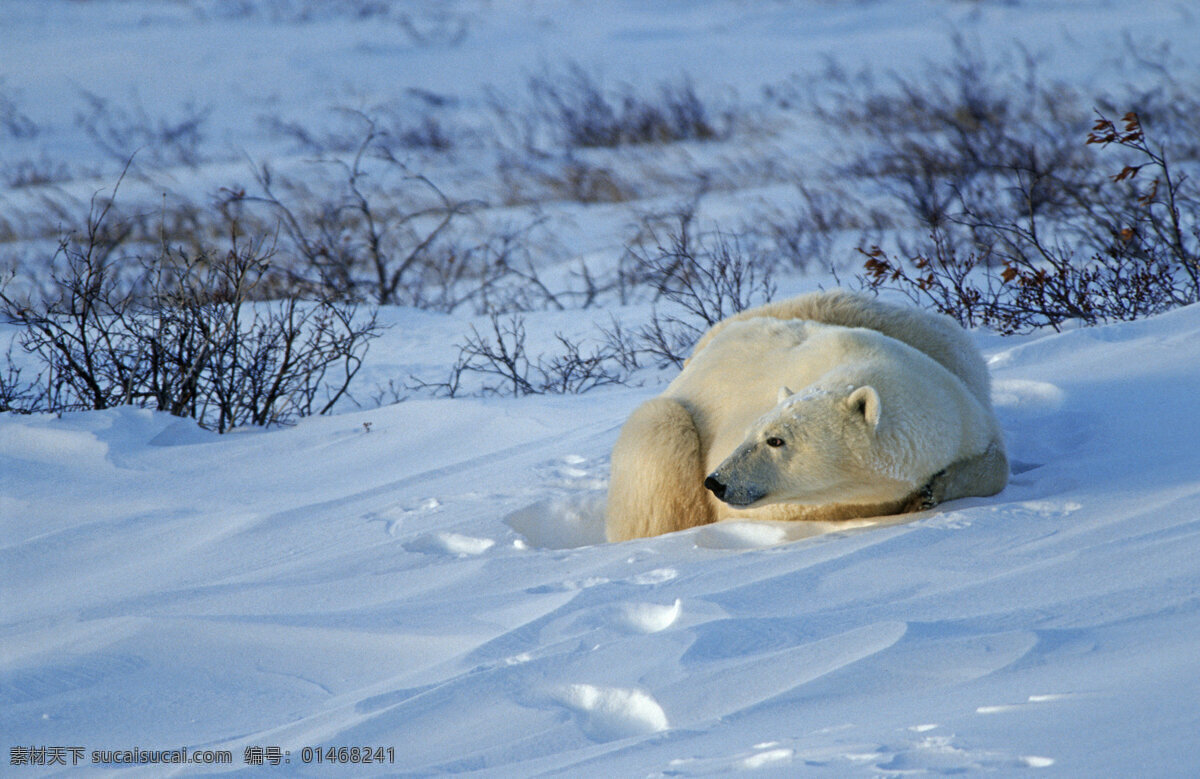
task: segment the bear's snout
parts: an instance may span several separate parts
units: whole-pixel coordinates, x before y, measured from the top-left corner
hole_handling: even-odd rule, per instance
[[[713,493],[717,499],[731,506],[741,508],[748,507],[763,499],[767,495],[767,491],[754,485],[741,482],[736,475],[732,479],[732,484],[728,481],[722,481],[719,469],[704,479],[704,487]]]
[[[704,487],[712,492],[719,499],[723,499],[726,491],[726,485],[719,481],[714,474],[707,477],[704,482]]]

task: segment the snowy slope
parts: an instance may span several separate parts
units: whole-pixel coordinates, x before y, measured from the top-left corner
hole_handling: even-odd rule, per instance
[[[246,771],[246,747],[280,747],[288,761],[278,775],[417,774],[692,776],[751,770],[780,775],[903,775],[994,771],[1072,776],[1185,776],[1195,773],[1200,735],[1200,308],[1195,306],[1139,322],[1009,338],[975,334],[990,364],[1015,475],[1000,496],[954,502],[903,521],[853,527],[730,523],[621,544],[601,543],[609,452],[625,416],[668,378],[647,370],[638,386],[599,389],[576,397],[418,399],[305,420],[293,428],[216,435],[169,416],[133,408],[32,418],[0,414],[0,728],[5,746],[231,750],[232,767],[181,766],[169,772]],[[545,2],[452,4],[470,28],[461,44],[414,45],[397,27],[331,16],[299,24],[216,14],[234,3],[24,2],[0,8],[0,74],[43,134],[3,145],[4,162],[45,151],[106,176],[110,165],[72,125],[74,85],[122,100],[212,103],[215,132],[203,146],[210,162],[194,170],[145,171],[148,190],[165,180],[201,199],[242,153],[271,154],[273,138],[235,120],[264,106],[283,115],[402,93],[406,86],[453,93],[470,104],[485,85],[512,85],[545,60],[601,61],[617,80],[635,77],[642,60],[667,77],[686,70],[703,86],[749,92],[834,56],[889,67],[948,52],[947,32],[962,27],[997,46],[1014,39],[1047,50],[1052,72],[1073,80],[1122,77],[1109,45],[1124,33],[1174,42],[1176,56],[1195,57],[1195,11],[1178,2],[1112,2],[636,3]],[[467,326],[484,320],[388,308],[389,331],[371,350],[364,382],[443,375]],[[623,211],[571,204],[549,209],[581,253],[614,246]],[[528,315],[531,340],[608,318],[641,323],[646,307]],[[303,748],[391,747],[388,763],[351,767],[303,763]],[[91,772],[162,776],[164,767],[87,766]],[[711,207],[735,214],[745,194],[732,190]],[[0,203],[28,206],[38,193],[0,192]],[[435,163],[472,173],[472,152]],[[829,279],[787,279],[787,290],[809,289]],[[146,53],[140,67],[113,53],[130,48]],[[829,137],[788,151],[818,155]],[[17,776],[55,773],[57,769],[11,768]]]
[[[1193,399],[1200,377],[1200,310],[1193,307],[1148,321],[989,344],[998,404],[1018,474],[1000,497],[953,502],[901,525],[846,531],[783,544],[795,528],[744,522],[618,545],[597,544],[608,447],[639,392],[619,391],[535,402],[504,400],[419,401],[302,423],[294,429],[216,437],[159,414],[130,410],[0,421],[5,484],[3,731],[12,743],[110,745],[283,746],[296,762],[304,745],[392,745],[399,751],[393,770],[427,772],[485,769],[514,774],[585,770],[601,775],[700,774],[762,764],[829,774],[1055,765],[1071,775],[1182,775],[1192,766],[1200,723],[1200,598],[1200,426]]]

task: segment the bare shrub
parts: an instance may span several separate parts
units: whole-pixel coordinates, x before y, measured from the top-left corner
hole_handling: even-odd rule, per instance
[[[1118,60],[1122,71],[1149,75],[1112,92],[1096,96],[1094,103],[1101,114],[1112,116],[1121,115],[1126,112],[1136,113],[1143,124],[1155,128],[1156,137],[1170,140],[1173,159],[1177,162],[1192,163],[1200,161],[1200,136],[1195,131],[1195,112],[1197,100],[1197,72],[1195,64],[1178,52],[1173,52],[1169,43],[1135,38],[1130,32],[1125,31]]]
[[[350,160],[325,160],[341,175],[340,190],[332,197],[322,197],[297,180],[278,181],[269,166],[261,165],[254,172],[262,195],[247,195],[244,190],[229,191],[222,207],[234,213],[246,205],[265,205],[281,227],[287,248],[294,256],[290,267],[298,288],[356,299],[368,298],[379,304],[421,305],[423,272],[454,265],[455,257],[441,255],[441,241],[456,218],[468,213],[472,205],[454,202],[426,177],[411,173],[375,141],[380,137],[373,121],[364,117],[367,128]],[[371,175],[399,174],[401,191],[386,191]],[[423,194],[424,204],[416,204]]]
[[[12,189],[47,185],[69,181],[72,177],[72,173],[69,167],[64,163],[52,160],[43,154],[37,159],[27,159],[15,161],[4,166],[0,174],[6,186]]]
[[[287,424],[304,415],[328,412],[347,391],[359,368],[369,343],[380,332],[373,313],[360,318],[355,307],[326,297],[306,304],[295,299],[253,303],[254,289],[268,271],[271,252],[260,244],[240,242],[235,231],[225,254],[192,255],[163,248],[151,257],[140,258],[140,278],[131,284],[120,275],[130,270],[109,259],[110,241],[104,239],[111,202],[94,206],[82,238],[64,237],[58,249],[65,259],[65,270],[54,275],[47,299],[15,295],[0,287],[0,316],[21,328],[17,342],[41,370],[37,389],[5,390],[7,405],[19,404],[21,410],[56,412],[138,405],[196,419],[202,426],[222,432],[237,426]],[[6,386],[12,385],[13,369],[9,366]]]
[[[502,201],[504,205],[525,205],[564,200],[590,204],[599,203],[624,203],[639,197],[639,186],[645,182],[618,173],[614,166],[590,159],[589,155],[579,154],[572,150],[559,154],[534,154],[524,150],[500,149],[496,170],[503,188]]]
[[[585,203],[619,203],[637,199],[650,186],[705,185],[699,180],[730,173],[727,166],[697,171],[692,164],[657,166],[649,151],[617,153],[622,147],[659,145],[687,141],[718,141],[730,138],[735,126],[735,110],[714,108],[686,77],[642,88],[606,86],[599,76],[572,61],[556,68],[546,67],[526,80],[526,94],[512,95],[492,89],[486,94],[499,156],[497,170],[503,184],[505,204],[528,204],[557,198]]]
[[[1073,206],[1048,217],[1031,208],[1023,220],[998,221],[992,213],[979,213],[965,198],[949,228],[935,228],[928,243],[906,265],[875,246],[867,252],[863,283],[870,288],[897,288],[916,302],[928,303],[968,325],[983,324],[1008,334],[1044,325],[1058,330],[1068,319],[1093,324],[1113,320],[1130,320],[1200,300],[1200,194],[1186,177],[1175,171],[1165,148],[1151,142],[1137,113],[1127,112],[1119,125],[1100,114],[1087,138],[1087,144],[1119,148],[1133,154],[1117,172],[1080,190]],[[978,250],[963,254],[946,230],[965,227]],[[1032,198],[1019,179],[1013,189]],[[1153,179],[1140,189],[1135,183],[1139,176]]]
[[[689,349],[707,328],[728,316],[769,300],[774,295],[773,267],[742,251],[737,237],[717,232],[711,235],[696,235],[696,215],[693,207],[677,212],[673,224],[651,250],[632,249],[631,254],[637,259],[642,282],[651,288],[655,300],[665,302],[665,308],[657,308],[649,323],[639,330],[638,335],[643,351],[661,364],[670,363],[681,367]]]
[[[640,345],[638,334],[627,330],[615,316],[610,316],[610,324],[606,327],[602,326],[598,328],[603,340],[604,347],[606,352],[621,374],[627,377],[637,370],[643,367],[641,357],[643,351]]]
[[[451,130],[432,113],[426,110],[413,122],[410,117],[410,112],[381,108],[371,112],[374,136],[371,143],[394,156],[403,150],[446,151],[456,144]],[[298,121],[288,121],[274,115],[260,117],[259,124],[273,134],[291,140],[301,152],[317,155],[327,155],[331,153],[355,153],[361,145],[363,138],[361,123],[367,114],[354,110],[340,109],[333,114],[347,116],[355,122],[351,127],[338,126],[320,131]]]
[[[5,355],[3,366],[0,370],[0,413],[9,412],[23,414],[35,413],[39,407],[39,397],[41,393],[42,375],[40,374],[29,380],[23,378],[24,369],[13,359],[13,349],[14,343],[10,342]]]
[[[608,342],[588,348],[579,342],[570,339],[559,332],[554,335],[561,350],[538,362],[538,369],[543,378],[540,385],[543,392],[578,394],[598,387],[625,383],[628,378],[622,355]]]
[[[601,148],[692,140],[702,141],[727,138],[732,130],[731,113],[716,115],[697,94],[691,80],[684,78],[676,82],[661,82],[653,93],[638,92],[628,85],[618,91],[606,88],[598,77],[590,73],[577,63],[570,63],[559,70],[548,69],[528,78],[529,104],[492,93],[488,101],[502,128],[526,151],[537,152],[547,143],[561,149]]]
[[[463,382],[470,376],[480,377],[481,383],[471,391],[477,395],[510,395],[514,397],[537,394],[579,394],[601,386],[624,383],[629,378],[618,353],[607,343],[588,347],[560,333],[554,334],[560,351],[530,358],[526,346],[525,318],[518,314],[503,315],[494,313],[489,316],[491,331],[484,334],[474,327],[459,348],[458,357],[445,382],[431,383],[414,379],[414,388],[428,390],[449,397],[457,397],[467,389]]]
[[[767,246],[759,248],[773,254],[781,265],[796,271],[836,268],[844,263],[843,252],[846,243],[862,245],[865,236],[878,243],[882,234],[893,226],[893,220],[880,210],[864,206],[842,183],[824,182],[820,184],[800,183],[795,186],[801,201],[793,207],[757,215],[756,219],[742,228],[746,233],[757,235]]]
[[[19,108],[16,97],[5,87],[4,78],[0,78],[0,132],[14,139],[26,139],[35,137],[41,131],[37,124]]]
[[[834,68],[829,74],[830,91],[814,103],[818,115],[860,141],[849,163],[837,170],[867,201],[880,204],[890,215],[859,240],[865,266],[857,282],[869,288],[895,288],[970,325],[985,325],[1007,333],[1075,321],[1087,324],[1140,317],[1197,299],[1197,226],[1200,221],[1200,199],[1183,171],[1196,167],[1196,142],[1188,118],[1200,110],[1200,103],[1171,68],[1157,67],[1158,86],[1100,99],[1097,104],[1145,106],[1162,123],[1154,124],[1133,110],[1120,123],[1091,116],[1080,93],[1040,78],[1035,57],[1025,55],[1023,74],[1014,85],[1008,62],[990,65],[979,53],[980,48],[955,39],[956,57],[946,66],[930,66],[916,78],[896,77],[885,88],[868,75],[854,80]],[[1097,154],[1088,145],[1112,148],[1108,155]],[[1146,139],[1151,127],[1157,140]]]
[[[1101,113],[1088,136],[1087,143],[1108,147],[1114,144],[1133,153],[1136,164],[1126,164],[1112,179],[1114,183],[1129,182],[1124,193],[1127,211],[1105,211],[1092,217],[1107,224],[1108,250],[1115,253],[1119,250],[1135,258],[1164,266],[1172,274],[1184,274],[1184,298],[1171,298],[1171,303],[1193,302],[1200,297],[1200,193],[1187,177],[1174,169],[1164,146],[1153,144],[1147,138],[1139,114],[1131,111],[1124,115],[1121,129]],[[1133,181],[1146,168],[1154,178],[1144,189],[1138,189]],[[1110,242],[1113,237],[1119,242],[1116,247]],[[1187,141],[1193,140],[1188,132]]]
[[[60,224],[84,221],[97,232],[85,241],[108,272],[121,277],[120,288],[141,294],[146,278],[137,257],[153,254],[166,244],[195,256],[209,256],[231,235],[274,235],[272,261],[247,293],[255,299],[330,298],[376,304],[399,304],[449,312],[465,308],[477,314],[594,304],[600,290],[582,263],[579,274],[584,288],[554,289],[541,277],[535,257],[554,248],[538,217],[504,223],[476,216],[477,203],[454,201],[425,176],[413,172],[391,154],[370,118],[358,114],[365,128],[351,156],[318,160],[316,176],[281,176],[265,164],[254,170],[258,192],[239,186],[222,188],[213,203],[191,203],[164,196],[162,206],[115,212],[112,201],[105,202],[106,219],[79,218],[79,204],[65,194],[43,197],[34,228],[52,236]],[[4,262],[21,273],[18,286],[55,286],[47,274],[66,263],[66,251],[48,259],[20,246]]]
[[[530,223],[497,227],[485,238],[468,246],[461,252],[466,261],[458,264],[460,268],[477,268],[470,281],[464,279],[453,287],[461,291],[455,305],[469,301],[477,314],[535,310],[542,309],[564,310],[569,299],[587,295],[586,290],[580,294],[569,290],[552,290],[542,278],[534,262],[532,248],[539,245],[535,233],[542,224],[539,220]]]
[[[611,168],[593,164],[579,159],[569,158],[564,160],[557,172],[543,175],[542,182],[554,196],[583,203],[616,203],[628,201],[636,195],[630,184],[621,180]]]
[[[397,15],[396,21],[413,43],[419,46],[441,46],[452,47],[460,45],[468,36],[471,24],[469,16],[437,9],[420,16],[404,13]]]
[[[227,190],[221,204],[227,219],[246,219],[254,212],[260,230],[267,230],[276,219],[282,234],[278,248],[291,285],[303,293],[367,301],[381,305],[405,305],[450,312],[466,306],[478,313],[565,307],[558,294],[542,282],[532,258],[540,219],[516,224],[484,224],[473,216],[480,203],[453,200],[428,178],[409,169],[378,142],[380,135],[372,119],[360,115],[366,129],[349,160],[335,157],[320,161],[323,171],[334,171],[332,181],[326,176],[313,177],[324,184],[319,189],[295,177],[280,178],[265,164],[254,170],[260,194],[249,194],[243,189]]]
[[[946,66],[931,65],[916,77],[893,76],[890,85],[882,87],[868,74],[855,81],[835,71],[828,96],[813,103],[821,120],[846,128],[866,142],[842,173],[877,186],[927,228],[940,227],[951,217],[958,198],[967,192],[988,193],[988,204],[997,220],[1019,218],[1029,209],[1041,212],[1066,205],[1092,163],[1073,140],[1088,126],[1082,98],[1063,84],[1043,82],[1034,57],[1025,54],[1022,74],[1014,81],[1008,59],[1001,64],[985,62],[976,49],[958,37],[954,38],[955,56]],[[1019,172],[1026,183],[1026,197],[1008,198],[1006,186],[995,177],[1003,172]]]
[[[472,14],[463,12],[452,4],[417,4],[395,0],[178,0],[194,11],[199,18],[221,18],[265,20],[269,22],[300,25],[333,20],[367,21],[377,24],[391,24],[403,33],[412,45],[422,47],[456,47],[468,38],[474,19]]]
[[[492,329],[490,336],[484,336],[472,325],[471,333],[460,349],[460,355],[452,371],[462,373],[476,373],[499,380],[502,384],[485,384],[483,391],[518,396],[537,393],[534,383],[530,377],[531,363],[526,353],[524,319],[516,315],[510,315],[505,322],[499,314],[493,314],[490,318]],[[458,381],[457,376],[454,381],[457,387]]]
[[[628,246],[627,253],[638,267],[637,285],[659,304],[648,323],[630,332],[614,317],[608,327],[598,327],[598,337],[591,346],[556,333],[557,348],[533,355],[528,351],[524,316],[492,312],[487,333],[474,327],[459,348],[458,358],[445,381],[428,382],[413,378],[411,388],[449,397],[471,394],[525,395],[551,393],[582,393],[598,387],[629,382],[634,372],[644,367],[646,361],[681,366],[689,350],[708,327],[734,313],[768,300],[774,292],[770,268],[742,251],[736,238],[719,233],[697,235],[695,205],[669,215],[670,224],[653,235],[653,249],[641,244]]]
[[[174,165],[181,164],[194,167],[204,160],[199,148],[204,138],[204,128],[212,109],[189,104],[183,106],[180,115],[172,117],[151,116],[137,100],[128,108],[113,104],[110,100],[88,92],[82,92],[88,106],[87,111],[77,114],[76,122],[102,151],[115,160],[126,164],[136,153],[159,165]]]

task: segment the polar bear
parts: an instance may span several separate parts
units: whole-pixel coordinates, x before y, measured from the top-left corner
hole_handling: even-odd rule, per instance
[[[612,454],[612,472],[606,510],[606,534],[609,541],[656,535],[729,518],[785,520],[837,520],[917,511],[957,497],[994,495],[1006,485],[1009,471],[1002,435],[992,409],[988,368],[967,333],[947,317],[841,290],[809,294],[748,310],[715,324],[698,342],[684,368],[662,394],[637,408],[622,428]]]

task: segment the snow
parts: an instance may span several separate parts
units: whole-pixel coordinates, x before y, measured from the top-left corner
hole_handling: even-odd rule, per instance
[[[741,772],[825,776],[1037,771],[1052,776],[1180,776],[1194,772],[1200,744],[1200,306],[1136,322],[1004,338],[979,331],[1013,465],[1012,483],[995,498],[960,500],[896,520],[794,525],[736,521],[623,544],[602,543],[609,453],[623,419],[670,378],[647,370],[634,386],[601,388],[580,396],[422,398],[303,420],[292,428],[215,435],[175,418],[133,407],[53,416],[0,415],[0,725],[6,746],[84,746],[87,770],[132,775],[243,770],[246,747],[281,747],[289,762],[280,774],[419,774],[471,772],[502,776],[695,776]],[[373,105],[412,86],[476,101],[485,85],[512,87],[542,62],[601,62],[614,81],[635,80],[646,61],[660,74],[689,73],[700,87],[743,95],[833,57],[886,69],[949,52],[948,31],[963,28],[999,49],[1010,39],[1052,52],[1047,67],[1067,80],[1125,78],[1111,51],[1123,34],[1173,43],[1176,56],[1195,57],[1196,14],[1182,2],[942,2],[464,3],[447,6],[469,26],[463,42],[416,45],[395,25],[331,15],[300,23],[216,13],[235,4],[41,1],[0,7],[0,83],[45,131],[0,151],[3,163],[42,150],[101,175],[111,166],[72,123],[77,88],[152,105],[211,104],[218,133],[205,143],[210,165],[170,175],[199,200],[240,152],[284,155],[248,116],[271,109],[287,117],[358,101]],[[390,330],[372,348],[363,381],[443,376],[473,318],[387,308]],[[630,211],[574,205],[549,206],[560,233],[602,262]],[[87,765],[91,750],[150,749],[231,750],[232,767]],[[529,314],[530,342],[614,316],[637,325],[646,307]],[[393,761],[350,767],[302,762],[303,748],[393,747]],[[757,182],[708,204],[718,214],[774,192]],[[828,278],[790,279],[788,289],[811,289]],[[819,155],[836,137],[791,150]]]

